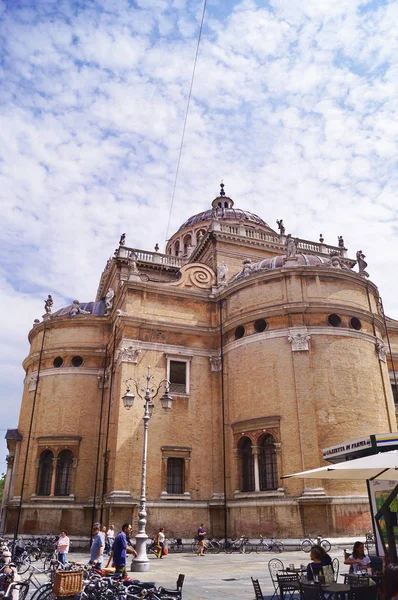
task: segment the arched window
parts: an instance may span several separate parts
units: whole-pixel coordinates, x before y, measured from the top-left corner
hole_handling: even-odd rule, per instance
[[[252,446],[251,441],[248,437],[244,437],[239,441],[238,448],[240,457],[241,479],[241,491],[246,492],[255,491],[254,468],[254,460],[252,452]]]
[[[37,495],[42,496],[49,496],[51,492],[51,484],[53,468],[53,460],[54,456],[51,450],[44,450],[41,454],[39,460],[39,468],[37,484]]]
[[[180,243],[178,240],[175,242],[174,249],[174,255],[178,257],[180,252]]]
[[[72,476],[73,462],[73,454],[69,449],[65,449],[58,455],[56,472],[55,491],[55,496],[66,496],[70,495],[71,491]]]
[[[262,437],[259,444],[259,468],[260,490],[273,490],[277,489],[278,485],[276,454],[274,438],[269,434]]]
[[[228,202],[224,202],[224,208],[228,208]]]
[[[187,254],[192,247],[192,238],[190,234],[186,234],[183,239],[184,251],[184,255],[188,255]]]

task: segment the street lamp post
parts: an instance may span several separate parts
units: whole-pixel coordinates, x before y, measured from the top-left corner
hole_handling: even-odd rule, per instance
[[[130,381],[134,386],[138,397],[144,400],[144,414],[143,421],[144,425],[143,448],[140,503],[138,525],[138,532],[135,537],[136,539],[136,545],[137,557],[133,559],[131,566],[131,570],[135,572],[145,572],[149,571],[149,561],[147,555],[147,541],[148,537],[146,533],[147,514],[146,509],[146,483],[148,440],[148,426],[154,407],[152,400],[157,396],[163,384],[165,387],[165,392],[160,399],[162,408],[167,411],[171,409],[172,403],[172,399],[169,393],[169,382],[166,378],[157,385],[153,382],[153,376],[150,375],[150,366],[145,379],[145,385],[141,387],[135,379],[130,378],[125,381],[126,385],[126,391],[122,398],[124,406],[128,411],[132,408],[135,396],[131,389]]]

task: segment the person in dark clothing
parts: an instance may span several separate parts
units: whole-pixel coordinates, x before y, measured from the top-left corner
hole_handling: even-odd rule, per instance
[[[123,577],[127,577],[126,566],[126,559],[127,553],[132,553],[136,558],[137,554],[134,548],[128,545],[128,537],[131,532],[132,526],[128,523],[124,523],[122,526],[122,530],[116,537],[114,541],[113,548],[112,552],[109,558],[107,565],[108,566],[112,559],[113,565],[115,567],[116,573],[121,573]]]
[[[321,546],[312,546],[310,553],[310,557],[312,562],[308,564],[307,569],[307,580],[310,581],[314,580],[314,575],[318,576],[323,566],[332,566],[332,559]]]

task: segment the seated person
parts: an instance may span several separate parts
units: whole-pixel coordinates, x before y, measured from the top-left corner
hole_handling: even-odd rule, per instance
[[[307,580],[311,582],[314,578],[314,575],[318,576],[323,566],[331,566],[332,562],[331,558],[321,546],[314,545],[311,549],[310,553],[310,557],[312,562],[308,564],[307,569]]]
[[[395,600],[398,596],[398,565],[392,564],[388,564],[385,569],[383,576],[383,584],[382,582],[383,596],[384,600]]]
[[[356,573],[365,569],[369,568],[371,562],[368,556],[365,555],[364,546],[363,542],[357,541],[354,545],[352,554],[344,560],[344,564],[350,565],[349,573]]]

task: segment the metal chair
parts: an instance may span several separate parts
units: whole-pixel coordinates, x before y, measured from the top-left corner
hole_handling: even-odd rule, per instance
[[[277,577],[277,573],[284,570],[284,566],[283,562],[279,559],[273,558],[268,563],[268,567],[270,575],[274,588],[274,592],[270,599],[271,600],[275,597],[279,595],[279,587]]]
[[[255,595],[255,600],[264,600],[265,598],[262,593],[262,591],[258,579],[253,579],[253,576],[251,579],[253,584]]]
[[[377,594],[378,590],[376,585],[364,586],[354,586],[350,585],[350,590],[348,594],[348,600],[377,600]]]
[[[334,580],[336,583],[338,579],[339,569],[339,560],[338,558],[334,558],[333,560],[332,558],[332,565],[334,576]]]
[[[308,584],[300,583],[300,597],[304,600],[326,600],[322,587],[318,584]]]
[[[285,600],[285,594],[288,594],[289,600],[293,597],[296,592],[300,592],[300,585],[299,578],[297,573],[279,573],[279,571],[276,575],[278,583],[280,598],[280,600]]]
[[[176,600],[181,600],[182,598],[182,589],[185,577],[185,574],[179,574],[176,584],[176,590],[171,590],[162,587],[158,589],[161,590],[161,593],[166,595]]]
[[[345,577],[344,583],[351,586],[352,587],[369,587],[370,585],[370,578],[366,576],[362,576],[350,574],[346,574]]]

